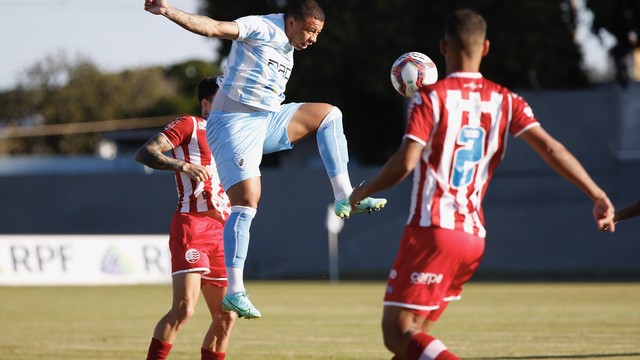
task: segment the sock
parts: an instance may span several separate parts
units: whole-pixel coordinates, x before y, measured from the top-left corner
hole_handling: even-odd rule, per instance
[[[226,267],[226,269],[228,284],[227,289],[227,293],[232,294],[246,290],[243,281],[243,268]]]
[[[248,251],[250,236],[250,229],[251,223],[256,214],[257,210],[253,208],[245,206],[232,206],[230,215],[224,226],[223,235],[225,265],[228,271],[228,292],[233,293],[238,291],[232,291],[240,287],[240,291],[244,289],[244,284],[237,285],[242,278],[242,272]],[[232,270],[235,268],[240,269],[240,271]],[[232,268],[230,272],[228,268]]]
[[[224,360],[225,358],[226,353],[224,352],[213,352],[203,348],[201,348],[201,360]]]
[[[347,143],[342,124],[342,114],[338,107],[334,107],[325,117],[320,124],[316,135],[319,152],[324,164],[329,177],[332,178],[340,174],[347,173],[348,154]],[[347,194],[351,192],[351,186],[348,187]]]
[[[147,360],[163,360],[167,358],[172,347],[171,343],[164,342],[152,337],[149,347],[148,351]]]
[[[418,332],[412,336],[407,349],[407,360],[459,360],[459,358],[447,350],[446,346],[439,340],[423,332]]]
[[[330,178],[330,180],[334,194],[334,198],[337,200],[342,200],[348,197],[351,193],[353,189],[350,181],[349,174],[346,172]]]

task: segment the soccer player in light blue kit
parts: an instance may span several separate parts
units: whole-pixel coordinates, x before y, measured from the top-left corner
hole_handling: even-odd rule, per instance
[[[224,229],[225,264],[227,268],[228,291],[223,301],[223,308],[245,318],[258,318],[262,315],[249,301],[243,282],[243,269],[248,250],[250,225],[255,216],[261,194],[260,165],[263,154],[292,149],[294,143],[315,133],[320,153],[332,185],[335,200],[334,205],[336,215],[344,219],[354,214],[379,210],[386,205],[386,199],[365,198],[352,207],[349,202],[352,187],[347,170],[348,154],[342,123],[342,113],[338,108],[326,103],[289,103],[283,105],[285,88],[293,67],[293,50],[302,50],[315,43],[324,25],[324,12],[316,0],[290,0],[285,14],[243,17],[231,22],[215,20],[205,16],[187,13],[169,5],[166,0],[145,0],[145,10],[165,17],[189,31],[200,35],[233,41],[230,54],[218,83],[220,89],[213,104],[207,127],[207,138],[215,159],[222,183],[230,199],[231,213]]]

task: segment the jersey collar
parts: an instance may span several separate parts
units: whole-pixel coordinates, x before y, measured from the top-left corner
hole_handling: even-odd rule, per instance
[[[481,73],[479,72],[454,72],[448,75],[447,74],[447,78],[451,77],[460,78],[469,78],[478,79],[483,77]]]

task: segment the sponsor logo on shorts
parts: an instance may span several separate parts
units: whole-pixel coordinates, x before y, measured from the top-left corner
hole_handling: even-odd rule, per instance
[[[415,272],[411,274],[411,283],[414,284],[424,284],[422,285],[439,284],[442,280],[444,275],[440,274]]]
[[[240,169],[244,169],[246,166],[247,160],[244,154],[239,154],[235,156],[233,161]]]
[[[185,256],[186,261],[190,263],[196,263],[200,258],[200,254],[198,250],[193,248],[186,251]]]
[[[392,269],[389,274],[388,278],[391,279],[395,279],[397,276],[397,271],[394,269]]]

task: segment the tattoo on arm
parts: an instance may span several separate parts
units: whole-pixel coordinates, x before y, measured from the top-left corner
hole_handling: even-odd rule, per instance
[[[137,152],[135,158],[137,161],[151,168],[161,170],[180,171],[185,162],[183,161],[172,158],[163,154],[163,152],[169,151],[171,148],[170,144],[161,135],[157,135],[144,144]]]

